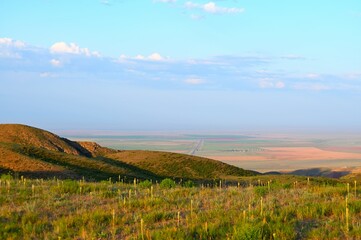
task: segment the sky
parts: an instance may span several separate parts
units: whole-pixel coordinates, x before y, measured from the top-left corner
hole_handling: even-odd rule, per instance
[[[47,129],[74,130],[174,131],[206,131],[279,130],[283,129],[306,130],[361,130],[361,0],[330,1],[318,0],[271,1],[251,0],[185,1],[178,0],[1,0],[0,8],[0,123],[21,123]]]

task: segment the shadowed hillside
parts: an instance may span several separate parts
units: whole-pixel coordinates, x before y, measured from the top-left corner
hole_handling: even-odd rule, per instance
[[[108,155],[107,156],[127,163],[152,172],[160,176],[165,177],[190,178],[197,179],[227,178],[231,178],[235,176],[255,176],[257,173],[253,171],[246,170],[217,161],[201,157],[175,153],[151,151],[122,151],[117,153]]]
[[[96,143],[90,142],[77,142],[62,138],[52,133],[40,129],[18,124],[0,124],[0,166],[1,172],[11,171],[29,177],[49,177],[72,178],[76,179],[84,177],[91,180],[97,180],[122,177],[149,179],[160,179],[166,177],[196,179],[207,179],[222,178],[235,179],[242,176],[256,175],[256,172],[245,170],[216,161],[204,158],[181,154],[160,152],[140,151],[119,151],[102,147]]]

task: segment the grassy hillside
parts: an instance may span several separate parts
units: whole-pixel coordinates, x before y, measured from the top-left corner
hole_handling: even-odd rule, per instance
[[[360,239],[361,227],[361,191],[359,187],[354,188],[353,182],[349,182],[350,186],[349,191],[345,182],[320,178],[312,178],[289,176],[278,176],[272,180],[267,176],[249,177],[240,183],[239,187],[224,185],[211,188],[207,187],[184,187],[177,185],[172,188],[162,188],[162,184],[124,184],[120,182],[93,182],[75,181],[12,179],[7,176],[2,176],[0,182],[0,239],[235,239],[348,239]]]
[[[50,132],[40,129],[24,125],[18,124],[0,124],[0,143],[4,143],[15,144],[47,149],[48,150],[67,153],[68,154],[79,155],[89,157],[93,157],[104,154],[113,153],[117,151],[111,149],[102,147],[95,143],[89,142],[79,142],[71,141],[65,138],[62,138]]]
[[[1,172],[9,171],[18,173],[27,177],[37,177],[50,178],[55,176],[61,178],[73,178],[80,179],[84,177],[91,180],[102,180],[110,178],[128,177],[129,180],[134,178],[147,179],[160,179],[166,177],[176,178],[201,179],[228,178],[236,179],[241,176],[255,175],[255,172],[245,170],[212,160],[198,157],[172,153],[140,151],[119,151],[102,147],[96,143],[88,142],[74,142],[43,130],[23,125],[13,124],[0,124],[0,168]]]
[[[0,142],[3,143],[15,144],[36,147],[54,151],[62,152],[70,154],[79,155],[88,155],[85,151],[83,152],[75,146],[77,143],[72,144],[71,141],[68,141],[58,136],[47,131],[32,127],[24,125],[16,124],[0,124]]]
[[[253,176],[258,174],[255,172],[246,170],[233,166],[214,160],[201,157],[175,153],[151,151],[120,151],[120,152],[108,155],[106,155],[110,158],[116,159],[149,171],[163,177],[189,178],[194,179],[233,178],[241,176]]]

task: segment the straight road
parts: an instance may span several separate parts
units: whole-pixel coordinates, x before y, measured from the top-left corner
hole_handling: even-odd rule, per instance
[[[199,139],[194,145],[192,149],[190,150],[189,155],[195,155],[197,151],[198,151],[202,148],[204,143],[204,139]]]

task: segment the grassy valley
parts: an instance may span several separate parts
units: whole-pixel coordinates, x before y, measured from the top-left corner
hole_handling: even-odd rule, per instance
[[[0,239],[256,239],[360,239],[361,230],[360,175],[355,172],[351,175],[346,175],[339,179],[320,177],[306,177],[290,175],[267,175],[243,169],[210,159],[184,154],[154,151],[128,150],[115,150],[103,147],[93,142],[75,142],[43,130],[21,125],[0,125]],[[327,169],[315,169],[307,172],[317,175],[320,171],[327,173]],[[303,174],[301,170],[293,174]]]

